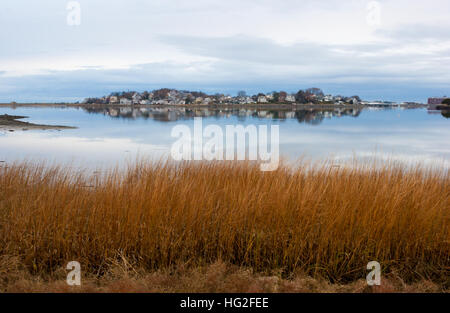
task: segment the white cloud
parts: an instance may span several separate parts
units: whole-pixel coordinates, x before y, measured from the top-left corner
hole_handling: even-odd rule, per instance
[[[448,91],[450,56],[450,2],[446,0],[414,1],[379,1],[381,7],[380,24],[378,28],[367,24],[367,0],[329,1],[261,0],[203,0],[193,1],[175,0],[81,1],[81,26],[70,27],[66,22],[66,2],[59,0],[26,1],[22,0],[2,0],[0,39],[3,43],[0,56],[0,84],[7,86],[0,89],[0,99],[10,99],[17,95],[11,92],[26,89],[33,89],[33,85],[24,85],[23,81],[37,84],[36,93],[44,86],[35,80],[75,83],[79,80],[98,84],[97,92],[103,91],[113,81],[126,86],[139,86],[161,83],[179,85],[204,84],[206,89],[212,81],[217,88],[231,88],[231,82],[238,81],[249,86],[257,82],[272,85],[311,83],[386,86],[392,84],[411,84],[410,88],[428,88],[427,93]],[[70,93],[66,87],[52,85],[52,89],[63,89]],[[66,96],[79,95],[78,89]],[[13,77],[30,77],[22,81]],[[384,91],[379,89],[380,98]]]

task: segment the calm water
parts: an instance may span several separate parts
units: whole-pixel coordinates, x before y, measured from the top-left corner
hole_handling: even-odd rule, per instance
[[[393,109],[373,110],[365,109],[361,111],[354,109],[322,111],[266,111],[244,110],[212,111],[214,110],[152,109],[108,108],[99,109],[35,107],[0,108],[0,114],[21,115],[30,117],[23,120],[33,123],[42,124],[76,126],[78,129],[56,130],[0,131],[0,159],[8,162],[21,159],[71,162],[85,166],[100,166],[120,164],[141,157],[159,157],[169,155],[170,147],[177,139],[171,137],[171,129],[180,122],[193,128],[193,118],[197,116],[203,117],[203,125],[216,124],[220,126],[240,124],[244,125],[255,124],[280,125],[280,155],[292,161],[300,157],[315,159],[333,158],[338,161],[345,161],[354,157],[365,158],[374,156],[409,162],[419,161],[449,167],[450,157],[450,120],[439,114],[430,114],[424,109]]]

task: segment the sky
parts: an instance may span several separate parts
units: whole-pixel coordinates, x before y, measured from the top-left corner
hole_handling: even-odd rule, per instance
[[[54,0],[2,0],[0,6],[0,102],[62,102],[79,101],[87,97],[103,96],[114,91],[129,90],[143,91],[166,87],[235,95],[240,90],[254,93],[278,90],[293,92],[310,87],[318,87],[331,94],[358,95],[366,100],[425,101],[428,97],[450,95],[450,0],[385,0],[379,1],[357,0],[197,0],[82,0],[76,1]]]

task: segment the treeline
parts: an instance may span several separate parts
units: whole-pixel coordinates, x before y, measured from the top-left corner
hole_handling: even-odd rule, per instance
[[[246,91],[239,91],[236,96],[232,96],[221,93],[217,93],[212,96],[200,91],[192,91],[163,88],[150,91],[136,92],[138,91],[129,91],[113,92],[108,96],[100,98],[87,98],[84,102],[89,104],[102,103],[108,103],[111,98],[135,100],[142,101],[149,100],[154,101],[172,99],[182,99],[186,104],[190,104],[202,99],[218,103],[234,102],[247,103],[257,102],[272,103],[291,103],[295,102],[300,104],[334,103],[339,102],[356,104],[361,101],[360,97],[356,95],[351,97],[325,95],[321,88],[315,88],[302,89],[295,93],[289,93],[285,91],[274,91],[267,93],[260,93],[252,95],[248,95]]]

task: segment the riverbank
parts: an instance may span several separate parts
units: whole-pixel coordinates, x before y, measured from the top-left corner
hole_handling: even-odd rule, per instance
[[[69,168],[54,166],[46,167],[30,163],[0,163],[0,256],[3,263],[17,264],[20,277],[25,273],[29,284],[65,271],[66,264],[71,261],[79,262],[86,278],[106,283],[114,265],[125,266],[130,272],[145,273],[135,279],[142,282],[148,276],[171,280],[170,276],[163,276],[174,268],[184,267],[187,272],[221,263],[254,273],[253,279],[276,276],[288,283],[303,275],[333,285],[359,284],[367,275],[366,265],[372,261],[380,262],[383,278],[395,277],[406,286],[430,281],[440,291],[449,289],[447,271],[449,265],[448,190],[450,175],[448,170],[432,171],[420,166],[408,169],[388,162],[381,166],[364,165],[348,167],[302,163],[295,168],[283,166],[273,172],[260,172],[258,164],[229,162],[187,163],[141,163],[126,170],[111,170],[104,172],[74,172]],[[209,279],[230,282],[221,286],[221,291],[234,291],[233,280],[226,280],[227,275],[205,274],[205,291]],[[125,283],[119,290],[134,290]],[[236,275],[237,281],[246,276]],[[178,290],[187,290],[181,284]]]
[[[0,116],[0,130],[5,130],[13,132],[19,130],[24,130],[23,131],[36,129],[45,130],[51,130],[74,129],[75,127],[66,126],[52,125],[45,125],[35,124],[27,122],[19,121],[21,119],[28,118],[25,116],[16,116],[5,114]]]
[[[71,107],[83,108],[92,107],[101,108],[105,107],[112,108],[110,107],[150,108],[175,108],[198,109],[247,109],[270,110],[298,110],[317,109],[321,110],[342,109],[361,109],[374,107],[393,108],[398,108],[398,107],[410,109],[421,108],[427,108],[426,104],[380,106],[350,105],[352,104],[218,104],[200,105],[196,104],[182,105],[142,105],[138,104],[134,105],[106,104],[59,103],[0,103],[0,107],[54,107],[58,108]]]

